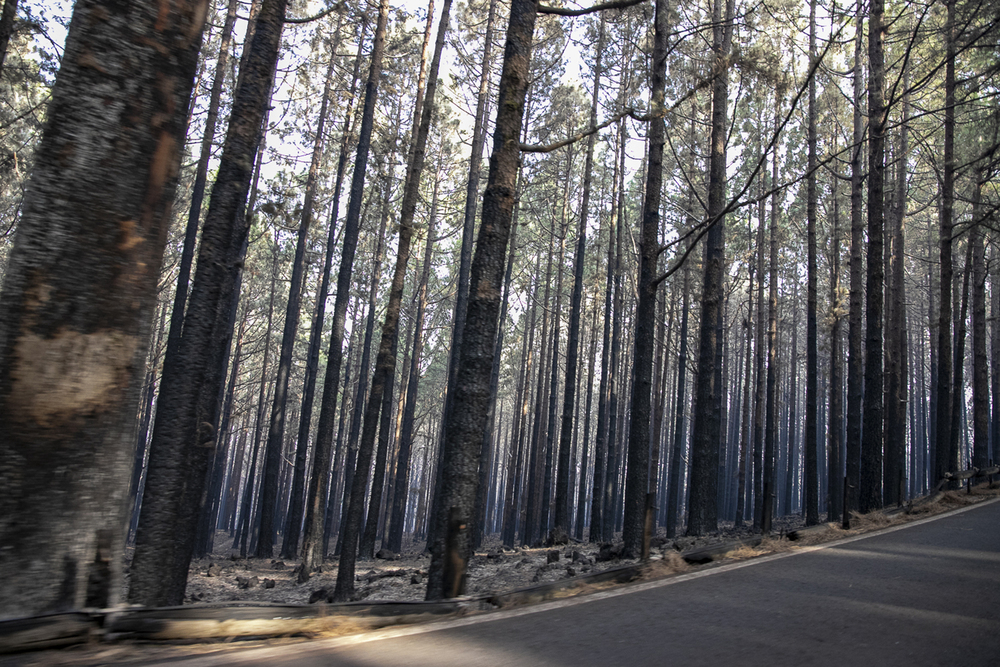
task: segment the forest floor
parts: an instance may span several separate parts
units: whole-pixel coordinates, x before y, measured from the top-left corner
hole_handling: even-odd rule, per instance
[[[242,558],[228,546],[233,542],[227,531],[217,531],[213,556],[192,561],[184,603],[213,603],[239,601],[308,604],[334,593],[339,559],[329,555],[321,570],[304,583],[296,583],[300,562],[296,559]],[[621,534],[617,532],[613,543],[570,542],[559,545],[505,548],[498,536],[488,537],[469,561],[466,596],[480,596],[516,590],[627,565],[638,564],[638,559],[621,558],[616,548],[621,545]],[[403,554],[388,554],[389,558],[357,559],[355,600],[376,601],[415,601],[424,599],[430,555],[423,551],[424,542],[404,544]],[[653,556],[681,552],[751,537],[756,534],[750,527],[736,528],[730,522],[717,533],[699,538],[687,537],[667,539],[663,528],[652,540]],[[773,525],[775,538],[804,526],[804,519],[799,515],[776,518]],[[674,562],[677,569],[683,569],[682,563]]]
[[[184,603],[212,603],[246,601],[305,604],[324,599],[334,591],[338,561],[332,557],[306,583],[297,583],[299,560],[243,558],[229,548],[232,541],[227,532],[219,531],[215,541],[216,549],[212,556],[192,562]],[[502,546],[498,537],[488,538],[469,563],[466,595],[482,596],[531,587],[639,562],[618,557],[615,547],[621,543],[617,533],[613,544],[576,543],[532,548],[522,547],[511,549]],[[921,518],[1000,495],[1000,487],[991,489],[983,483],[970,495],[963,490],[942,493],[936,500],[918,505],[909,512],[890,514],[879,512],[853,516],[851,530],[843,530],[839,524],[823,524],[826,528],[814,529],[793,542],[783,538],[786,534],[804,527],[804,519],[799,514],[774,519],[772,533],[756,547],[740,547],[727,555],[731,558],[748,558],[834,540]],[[423,600],[426,590],[426,576],[430,560],[421,543],[405,545],[402,555],[389,554],[390,558],[358,559],[356,566],[356,600],[377,601],[400,601]],[[653,557],[670,563],[671,571],[681,571],[687,567],[676,554],[752,537],[756,534],[750,527],[737,528],[724,522],[717,533],[699,538],[687,537],[667,539],[662,528],[652,542]]]
[[[296,560],[242,559],[230,552],[227,532],[218,533],[214,556],[192,563],[185,603],[263,602],[305,604],[324,589],[331,593],[336,580],[336,564],[332,559],[306,583],[296,584]],[[476,596],[512,591],[638,562],[613,558],[611,545],[604,546],[575,543],[556,547],[504,549],[498,541],[488,540],[469,563],[468,595]],[[155,660],[174,660],[192,656],[224,652],[236,648],[270,647],[309,641],[307,636],[245,638],[241,641],[189,640],[180,642],[139,640],[111,642],[94,641],[64,648],[0,656],[0,667],[93,667],[110,664],[143,665]],[[965,490],[944,492],[927,501],[917,501],[909,512],[876,512],[866,515],[852,515],[851,530],[843,530],[839,524],[824,524],[799,534],[794,542],[784,538],[787,533],[802,528],[805,523],[800,515],[775,519],[772,533],[754,547],[738,546],[724,556],[728,559],[747,559],[854,536],[1000,497],[1000,486],[991,489],[984,483],[968,494]],[[422,545],[413,545],[397,560],[378,559],[357,562],[357,598],[365,600],[423,600],[429,557],[416,552]],[[737,529],[730,525],[713,535],[700,538],[655,539],[651,564],[643,570],[639,579],[659,579],[690,569],[679,553],[755,536],[750,528]],[[586,593],[622,584],[609,581],[580,587],[556,596]]]

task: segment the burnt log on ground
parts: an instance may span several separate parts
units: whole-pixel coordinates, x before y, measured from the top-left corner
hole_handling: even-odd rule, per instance
[[[109,639],[196,640],[216,638],[238,638],[273,636],[308,636],[340,634],[427,621],[464,613],[468,606],[457,602],[361,602],[355,603],[302,605],[257,603],[251,604],[230,603],[129,610],[111,612],[104,622]]]
[[[833,531],[839,526],[839,522],[833,523],[824,523],[795,530],[788,532],[786,536],[789,541],[799,541],[810,536],[823,535]]]
[[[759,536],[727,542],[720,544],[683,552],[679,555],[689,564],[704,564],[723,559],[726,555],[743,547],[754,547],[759,545],[763,539]]]
[[[492,595],[484,598],[489,604],[497,608],[508,608],[514,606],[538,603],[558,597],[566,597],[565,593],[579,588],[581,593],[588,587],[598,584],[611,582],[621,584],[633,581],[640,577],[645,567],[641,564],[632,564],[608,569],[600,572],[581,575],[553,582],[502,593]]]
[[[100,626],[99,615],[82,612],[66,612],[0,621],[0,654],[62,647],[87,641],[90,636],[98,631]]]

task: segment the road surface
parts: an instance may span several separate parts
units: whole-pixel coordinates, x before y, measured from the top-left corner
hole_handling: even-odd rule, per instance
[[[971,667],[1000,665],[1000,502],[990,502],[964,511],[790,555],[780,554],[599,594],[411,628],[393,629],[364,635],[169,662],[187,667],[226,665],[260,665],[298,667],[470,666],[637,667],[643,665],[791,665]]]

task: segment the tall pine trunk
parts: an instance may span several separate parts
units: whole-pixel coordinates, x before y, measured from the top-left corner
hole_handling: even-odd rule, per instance
[[[334,600],[344,601],[353,596],[355,558],[367,478],[377,431],[378,445],[368,516],[361,546],[361,555],[367,557],[373,555],[384,480],[391,416],[391,407],[398,340],[399,320],[421,176],[425,159],[426,143],[433,113],[438,71],[449,20],[450,0],[444,0],[434,54],[428,75],[426,94],[417,135],[414,141],[407,170],[399,227],[397,254],[372,382],[365,413],[364,426],[358,452],[357,467],[352,484],[347,527],[344,535]]]
[[[982,469],[989,465],[989,428],[990,414],[987,355],[986,350],[986,297],[985,290],[986,270],[983,217],[981,202],[982,174],[980,170],[976,170],[973,197],[973,217],[974,225],[970,241],[972,249],[972,329],[973,365],[973,413],[974,439],[972,455],[972,466]]]
[[[451,411],[443,425],[444,431],[440,494],[435,513],[431,563],[428,575],[427,599],[436,599],[462,593],[464,588],[463,574],[469,551],[469,534],[455,523],[449,540],[449,517],[467,523],[474,508],[480,451],[476,446],[485,426],[489,402],[488,391],[498,320],[504,264],[514,204],[523,112],[529,77],[530,53],[537,6],[528,0],[512,0],[498,104],[488,183],[484,194],[482,220],[471,268],[468,308],[459,356]]]
[[[883,97],[885,75],[883,45],[883,29],[884,0],[872,0],[869,15],[869,67],[868,100],[869,132],[867,208],[868,241],[867,254],[865,360],[861,474],[858,509],[863,513],[882,507],[882,479],[884,395],[883,361],[884,273],[884,193],[886,108]]]
[[[940,266],[940,294],[938,328],[936,413],[934,443],[936,454],[932,481],[936,482],[944,477],[945,472],[957,472],[958,449],[952,451],[950,444],[953,415],[951,393],[960,389],[952,386],[952,296],[953,278],[952,249],[955,167],[954,137],[955,133],[955,21],[955,0],[948,0],[947,5],[947,19],[945,29],[946,51],[945,105],[944,112],[944,160],[941,196],[939,236]]]
[[[332,210],[330,215],[325,260],[309,348],[301,423],[311,421],[312,401],[316,372],[310,373],[309,369],[318,362],[334,249],[334,234],[339,213],[339,204],[348,156],[353,105],[360,71],[367,20],[363,18],[359,32],[358,45],[348,97],[335,181]],[[321,411],[313,457],[314,461],[307,494],[303,532],[302,557],[303,563],[299,576],[302,580],[321,563],[328,544],[329,536],[323,511],[330,493],[330,481],[333,453],[333,410],[336,405],[330,405],[325,422]],[[326,391],[329,385],[325,379],[321,405],[335,404],[335,396],[328,399]],[[337,391],[338,378],[333,383],[333,393]],[[343,331],[337,345],[342,345]],[[326,374],[331,372],[329,360]],[[344,307],[346,315],[347,302],[345,297]]]
[[[631,417],[628,445],[623,531],[624,553],[631,557],[642,556],[645,519],[646,496],[649,490],[649,461],[653,358],[657,312],[656,290],[659,283],[656,274],[659,251],[659,230],[665,124],[660,112],[664,105],[666,78],[667,34],[668,29],[666,0],[656,0],[654,14],[654,39],[651,74],[651,110],[654,116],[648,124],[646,185],[642,214],[638,284],[638,302],[636,310]],[[721,220],[716,229],[723,228]]]
[[[817,422],[818,408],[818,332],[817,311],[818,307],[817,274],[817,203],[816,180],[817,161],[816,94],[816,76],[810,76],[808,87],[808,116],[807,141],[808,145],[807,176],[807,351],[806,378],[806,405],[804,445],[805,473],[804,478],[806,525],[816,525],[819,521],[818,430]],[[816,0],[810,0],[809,55],[811,72],[815,71],[816,51]]]
[[[576,401],[576,380],[580,341],[585,254],[586,248],[586,230],[590,198],[596,133],[589,135],[587,142],[576,250],[574,261],[574,277],[567,345],[566,369],[563,408],[560,435],[554,523],[554,531],[568,531],[570,527],[570,444],[573,427],[573,411]],[[594,83],[590,114],[590,126],[596,126],[605,35],[605,20],[603,14],[600,20],[594,67]]]
[[[863,15],[860,4],[856,16],[853,82],[853,142],[851,148],[851,242],[849,308],[846,450],[846,471],[848,498],[846,504],[848,510],[858,510],[858,490],[860,483],[863,390],[863,300],[864,296],[863,269],[863,240],[864,232],[862,200],[863,186],[862,152],[863,148],[863,128],[861,103],[863,87],[862,74]]]
[[[136,415],[159,274],[183,148],[186,114],[196,71],[207,2],[179,2],[168,6],[138,0],[126,3],[93,1],[76,5],[54,87],[0,297],[0,457],[4,461],[0,479],[0,571],[7,586],[0,602],[0,617],[18,616],[70,608],[113,606],[118,602]]]
[[[283,557],[292,558],[297,557],[301,530],[306,469],[308,465],[307,454],[316,377],[318,366],[319,339],[321,335],[325,310],[325,300],[328,292],[329,272],[325,265],[321,287],[317,296],[316,311],[311,328],[303,386],[303,397],[299,419],[293,480],[289,505],[289,516],[285,524],[282,549]],[[340,21],[338,21],[331,46],[322,99],[316,128],[310,165],[307,177],[300,224],[300,240],[310,225],[318,181],[320,164],[322,157],[332,81],[340,39]],[[334,240],[335,220],[331,220],[327,241],[328,247]]]
[[[286,0],[265,0],[262,4],[244,70],[235,95],[228,131],[203,229],[197,269],[176,358],[165,363],[150,452],[150,462],[131,572],[129,601],[149,605],[173,605],[182,603],[193,545],[194,526],[201,501],[205,471],[216,437],[212,423],[224,374],[219,364],[229,335],[225,330],[232,301],[238,297],[234,290],[248,231],[244,213],[264,117],[268,106],[286,7]]]
[[[387,0],[381,0],[374,34],[354,168],[344,226],[340,265],[323,395],[318,426],[317,458],[329,452],[332,445],[333,427],[343,354],[343,342],[346,312],[350,294],[354,261],[359,233],[364,186],[374,120],[374,113],[382,67],[388,11]],[[322,532],[320,528],[321,521],[317,511],[306,530],[305,553],[311,556],[311,562],[303,562],[299,578],[307,576],[322,560],[322,555],[314,548]]]
[[[697,536],[717,530],[718,520],[717,496],[719,449],[721,430],[719,407],[724,389],[720,385],[717,370],[721,360],[718,349],[719,328],[723,317],[725,269],[725,236],[726,134],[728,130],[728,62],[731,44],[733,7],[731,0],[716,0],[713,4],[713,102],[708,197],[708,223],[711,227],[705,237],[704,270],[699,341],[699,357],[694,408],[687,534]]]

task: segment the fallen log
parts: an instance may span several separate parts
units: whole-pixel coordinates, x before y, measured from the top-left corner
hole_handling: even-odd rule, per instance
[[[468,605],[457,601],[441,602],[416,602],[386,602],[298,605],[257,603],[239,605],[225,604],[189,605],[178,607],[117,610],[108,614],[104,624],[109,638],[192,640],[239,637],[341,634],[420,622],[464,613]]]
[[[613,568],[595,573],[581,575],[553,582],[502,593],[493,594],[485,598],[486,602],[497,608],[504,608],[541,602],[555,598],[560,593],[574,589],[605,582],[627,583],[636,579],[641,575],[644,565],[640,563]]]
[[[825,534],[834,530],[837,524],[833,523],[824,523],[806,527],[788,532],[786,536],[789,541],[797,541],[803,539],[808,536]]]
[[[977,475],[979,469],[973,468],[968,470],[962,471],[956,473],[946,472],[945,474],[945,478],[950,481],[963,481],[971,478]]]
[[[715,561],[721,559],[731,552],[743,547],[754,547],[759,545],[763,539],[759,536],[752,537],[693,550],[681,552],[681,556],[688,564],[703,564]]]
[[[97,616],[83,612],[66,612],[0,621],[0,653],[9,653],[61,647],[84,642],[99,629],[99,621]]]

